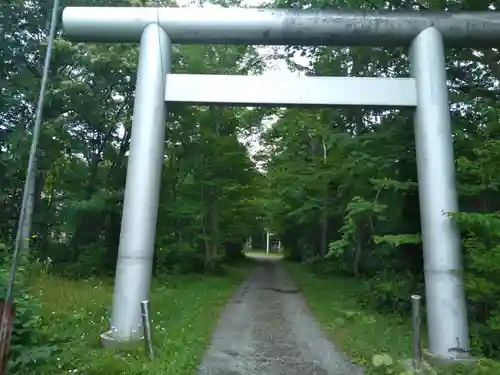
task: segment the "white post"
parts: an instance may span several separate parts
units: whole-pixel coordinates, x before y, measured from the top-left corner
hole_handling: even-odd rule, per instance
[[[416,78],[417,94],[417,107],[415,117],[415,135],[422,236],[424,256],[424,267],[430,355],[447,358],[456,358],[467,356],[469,344],[466,308],[462,276],[461,249],[459,234],[453,222],[446,214],[458,211],[458,203],[455,181],[453,146],[443,42],[442,34],[434,27],[427,27],[414,40],[411,47],[411,63],[412,75]]]
[[[270,248],[270,235],[269,231],[266,231],[266,252],[268,255]]]
[[[130,150],[128,163],[124,201],[111,320],[111,330],[101,335],[103,345],[112,347],[114,342],[137,340],[142,336],[141,311],[141,302],[149,299],[149,295],[154,249],[158,206],[161,177],[164,159],[164,145],[166,110],[164,97],[165,93],[166,75],[170,70],[171,52],[171,42],[164,30],[156,24],[151,24],[144,29],[141,37]]]

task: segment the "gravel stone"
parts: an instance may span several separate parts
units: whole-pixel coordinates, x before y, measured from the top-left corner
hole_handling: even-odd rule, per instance
[[[257,264],[247,280],[242,284],[223,312],[209,348],[202,361],[198,375],[361,375],[365,373],[362,368],[351,363],[334,344],[327,339],[309,310],[304,299],[293,282],[287,275],[279,260],[262,257],[256,257]]]

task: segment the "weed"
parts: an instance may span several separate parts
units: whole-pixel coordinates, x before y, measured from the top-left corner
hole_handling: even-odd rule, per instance
[[[45,359],[38,367],[28,366],[17,374],[55,375],[70,374],[100,375],[145,374],[179,375],[192,374],[198,366],[220,313],[225,304],[247,273],[247,268],[235,269],[231,268],[224,277],[213,275],[172,275],[167,278],[155,280],[152,287],[151,300],[153,339],[155,350],[155,360],[148,363],[142,344],[127,351],[106,350],[100,347],[98,338],[100,333],[109,328],[109,308],[113,291],[112,280],[89,279],[76,281],[51,276],[41,273],[31,280],[31,292],[41,303],[41,333],[54,343],[50,357]]]
[[[323,277],[316,276],[303,265],[287,263],[287,269],[296,281],[299,287],[306,298],[311,309],[332,339],[352,361],[366,367],[368,375],[393,375],[412,374],[408,371],[404,371],[400,361],[411,358],[411,325],[407,319],[397,315],[380,314],[359,303],[360,299],[366,291],[361,280],[345,278]],[[480,360],[475,368],[460,366],[439,369],[438,375],[498,375],[500,371],[500,366],[497,362],[490,360]]]

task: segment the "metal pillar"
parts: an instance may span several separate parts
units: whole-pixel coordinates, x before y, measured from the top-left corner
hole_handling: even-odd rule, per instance
[[[141,37],[130,150],[128,164],[120,238],[111,321],[111,330],[101,336],[103,345],[109,346],[112,341],[126,341],[138,339],[142,336],[141,317],[141,301],[148,300],[151,277],[161,176],[164,157],[164,145],[166,110],[164,98],[166,79],[166,74],[170,72],[171,54],[171,42],[164,30],[156,24],[150,24],[144,30]]]
[[[27,256],[29,253],[30,246],[32,239],[32,223],[34,208],[35,201],[36,183],[37,167],[36,163],[36,159],[34,159],[33,166],[33,171],[30,176],[30,180],[28,182],[28,195],[25,210],[24,218],[22,226],[22,235],[21,233],[23,243],[22,248],[23,256]]]
[[[421,295],[412,295],[410,299],[411,300],[412,320],[412,354],[413,368],[418,372],[420,369],[422,356],[421,343],[421,331],[420,327],[421,323]]]
[[[417,107],[415,115],[415,134],[423,246],[427,312],[430,354],[440,357],[451,358],[463,357],[469,350],[468,330],[466,308],[462,277],[461,251],[458,231],[452,221],[446,216],[446,212],[456,212],[458,208],[455,183],[454,160],[443,42],[442,34],[435,27],[428,27],[418,34],[411,46],[411,61],[412,75],[416,78],[417,94]]]
[[[266,231],[266,253],[269,253],[270,249],[270,235],[269,231]]]

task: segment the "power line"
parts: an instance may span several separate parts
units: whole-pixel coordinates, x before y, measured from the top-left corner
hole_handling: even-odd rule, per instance
[[[13,256],[5,298],[6,303],[11,303],[13,298],[13,288],[20,252],[22,241],[22,229],[25,218],[25,213],[31,187],[30,182],[35,172],[36,157],[41,130],[41,126],[43,115],[43,110],[44,102],[52,51],[56,33],[56,29],[58,18],[60,0],[54,0],[49,34],[47,37],[47,48],[44,63],[35,119],[33,130],[33,136],[30,151],[25,182],[24,185],[22,201],[16,233],[16,237],[14,247]],[[2,320],[4,320],[4,316],[7,309],[3,309]]]

